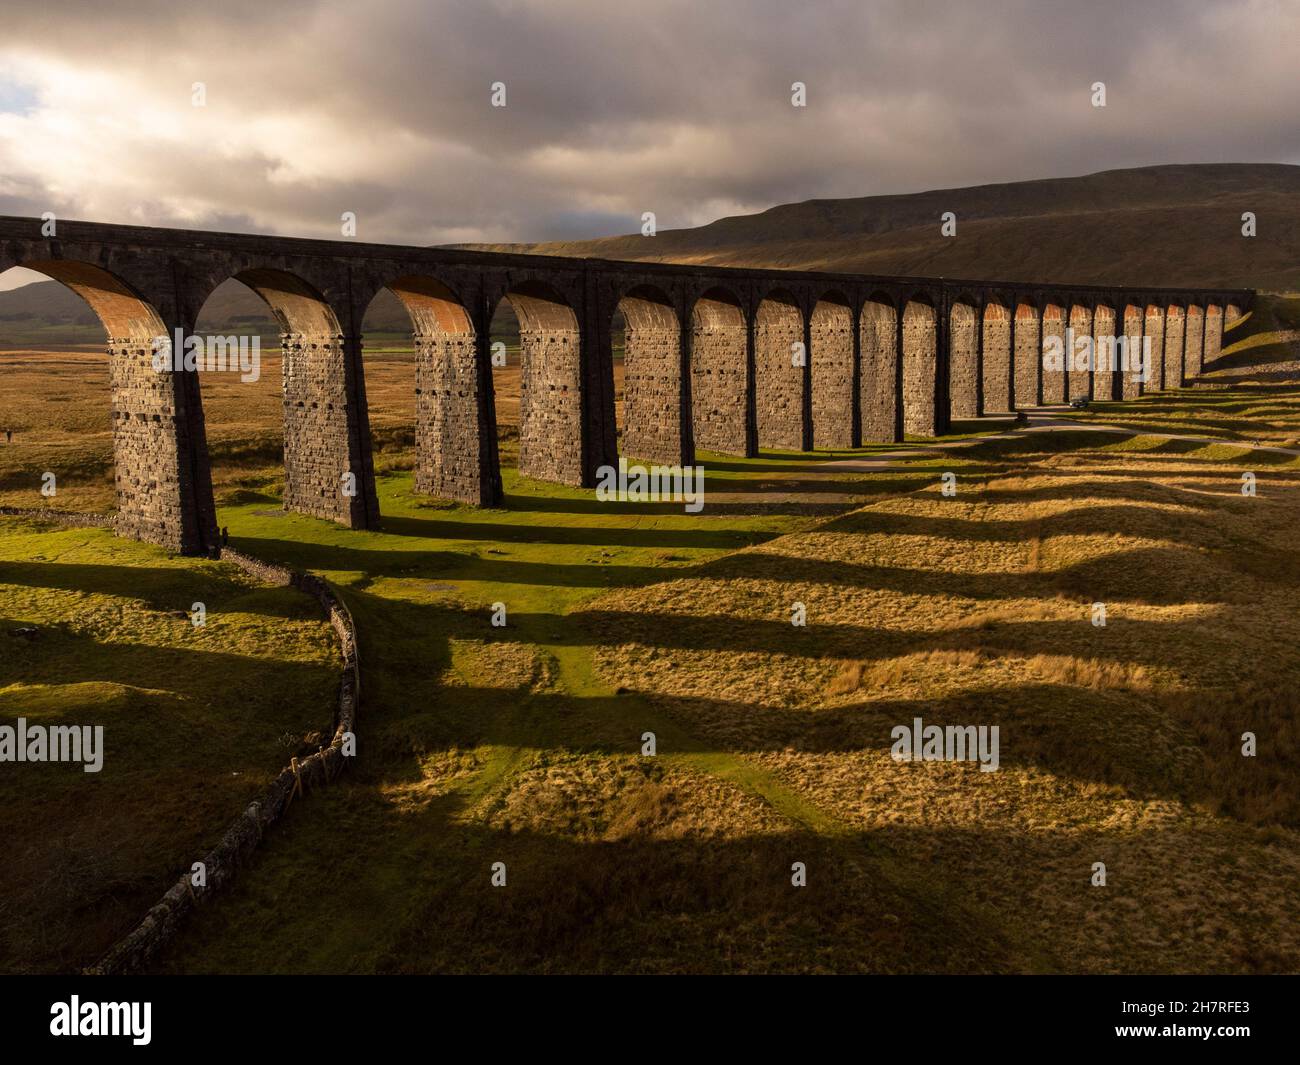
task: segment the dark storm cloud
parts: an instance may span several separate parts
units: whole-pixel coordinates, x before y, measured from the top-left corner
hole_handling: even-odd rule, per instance
[[[320,235],[336,234],[342,211],[357,212],[362,239],[444,242],[578,237],[639,229],[642,211],[655,210],[660,227],[694,224],[783,202],[1073,174],[1160,162],[1300,160],[1300,131],[1292,116],[1300,82],[1290,43],[1300,36],[1297,5],[1259,2],[1070,3],[776,2],[628,5],[571,2],[187,3],[141,2],[95,7],[51,1],[7,13],[0,76],[0,211]],[[793,81],[807,83],[808,107],[789,105]],[[506,84],[508,107],[490,107],[489,86]],[[1106,82],[1108,107],[1090,106],[1094,81]],[[191,84],[206,83],[207,107],[191,106]]]

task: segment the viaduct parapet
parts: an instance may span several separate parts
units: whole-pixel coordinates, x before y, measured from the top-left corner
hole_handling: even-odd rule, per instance
[[[416,358],[416,491],[488,507],[502,500],[489,335],[494,310],[507,299],[519,318],[521,346],[520,473],[577,487],[594,485],[598,468],[624,456],[666,464],[693,464],[698,450],[753,457],[762,448],[813,450],[943,435],[953,420],[1066,402],[1072,398],[1131,399],[1147,391],[1182,387],[1219,353],[1224,327],[1252,306],[1253,291],[1041,284],[623,262],[58,221],[56,236],[44,237],[40,219],[0,216],[0,271],[21,265],[61,282],[86,299],[108,332],[118,533],[187,553],[206,554],[217,548],[217,533],[199,373],[155,366],[156,338],[194,334],[203,302],[226,279],[237,278],[261,297],[281,324],[286,508],[364,529],[379,525],[360,332],[364,312],[380,289],[390,289],[409,311]],[[1045,344],[1072,335],[1150,340],[1153,366],[1146,382],[1123,367],[1050,366],[1044,360]],[[617,310],[624,317],[624,429],[616,428],[612,323]]]

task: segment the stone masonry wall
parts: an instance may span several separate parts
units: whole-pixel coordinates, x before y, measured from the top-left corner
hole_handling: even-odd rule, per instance
[[[1148,380],[1144,386],[1144,392],[1158,391],[1164,389],[1164,339],[1165,319],[1163,311],[1148,309],[1144,319],[1144,341],[1149,339],[1149,345],[1144,344],[1144,351],[1149,347],[1151,362]]]
[[[1067,390],[1067,376],[1064,369],[1049,369],[1043,361],[1043,355],[1046,351],[1050,338],[1057,338],[1059,349],[1067,360],[1071,354],[1065,350],[1065,332],[1066,324],[1064,311],[1061,306],[1049,305],[1044,311],[1042,325],[1042,346],[1040,350],[1039,363],[1042,367],[1042,401],[1044,405],[1060,404],[1066,402]]]
[[[1013,338],[1015,366],[1015,405],[1018,410],[1039,405],[1039,395],[1042,360],[1039,311],[1029,304],[1018,304],[1015,314]]]
[[[629,323],[624,333],[624,395],[625,425],[621,449],[623,455],[674,466],[682,461],[681,417],[682,405],[680,336],[678,327],[636,327]]]
[[[803,412],[804,366],[794,364],[794,346],[804,341],[802,318],[797,308],[774,300],[763,300],[756,317],[754,339],[756,417],[759,447],[798,449],[803,447]]]
[[[1122,398],[1126,400],[1139,398],[1145,386],[1140,375],[1142,365],[1143,337],[1144,315],[1140,312],[1125,314],[1123,326],[1128,349],[1129,366],[1127,370],[1121,370],[1120,379],[1122,390]]]
[[[737,310],[735,324],[711,322],[698,315],[692,331],[691,374],[693,428],[696,448],[741,456],[747,452],[746,414],[747,402],[747,334]]]
[[[1066,349],[1068,384],[1068,399],[1090,398],[1093,386],[1093,374],[1086,356],[1088,348],[1092,346],[1092,311],[1086,307],[1074,305],[1070,313],[1071,342]]]
[[[1202,370],[1203,358],[1203,345],[1205,326],[1205,316],[1202,308],[1195,306],[1189,308],[1185,323],[1184,372],[1184,381],[1189,382],[1199,376]]]
[[[980,415],[979,391],[981,383],[979,379],[979,337],[976,326],[976,310],[971,306],[961,302],[953,304],[950,310],[950,395],[951,417],[956,418],[974,418]]]
[[[415,411],[416,461],[414,484],[415,492],[474,505],[494,505],[499,502],[499,471],[492,469],[492,449],[483,447],[487,432],[495,432],[495,425],[488,425],[489,410],[480,375],[476,337],[472,332],[414,336],[416,407]]]
[[[869,300],[862,308],[860,324],[860,382],[861,434],[863,443],[896,441],[897,435],[898,389],[898,328],[895,309],[885,304]]]
[[[117,509],[116,527],[120,535],[154,543],[178,552],[187,548],[186,528],[194,525],[194,515],[187,513],[187,502],[194,496],[187,481],[191,474],[181,463],[180,434],[185,431],[178,414],[176,398],[177,374],[170,370],[154,370],[152,341],[141,338],[110,338],[108,348],[111,395],[111,415]]]
[[[1119,398],[1120,382],[1118,362],[1118,348],[1115,310],[1107,306],[1099,306],[1094,309],[1092,325],[1093,347],[1096,368],[1092,380],[1092,395],[1096,400],[1107,401]]]
[[[360,409],[348,386],[346,341],[341,335],[282,333],[285,479],[284,509],[363,527],[367,493],[374,492],[366,462],[362,461]]]
[[[520,328],[521,361],[520,440],[519,471],[526,476],[573,486],[582,485],[582,458],[580,444],[583,434],[582,390],[579,329],[544,328],[536,329]]]
[[[812,407],[814,447],[820,449],[844,449],[853,447],[854,336],[852,310],[843,304],[821,301],[816,306],[810,322],[811,341]]]
[[[1218,358],[1221,352],[1223,319],[1222,308],[1216,305],[1212,304],[1207,307],[1205,319],[1205,328],[1203,352],[1203,365],[1208,365]]]
[[[937,436],[936,380],[937,368],[937,334],[934,309],[922,303],[908,302],[903,316],[902,329],[904,433],[929,437]]]
[[[1183,384],[1183,366],[1185,317],[1183,309],[1170,307],[1166,313],[1165,328],[1164,363],[1163,388],[1168,389],[1181,388]]]
[[[998,304],[989,304],[985,309],[983,317],[982,363],[983,381],[983,411],[990,413],[1010,412],[1013,408],[1012,385],[1012,320],[1008,309]]]

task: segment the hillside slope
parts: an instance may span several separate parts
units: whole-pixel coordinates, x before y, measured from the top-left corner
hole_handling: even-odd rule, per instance
[[[1256,287],[1270,292],[1300,289],[1300,166],[1273,164],[1197,164],[1108,171],[1082,177],[1028,181],[898,195],[804,202],[779,206],[755,215],[728,217],[698,228],[660,231],[654,238],[631,235],[586,241],[482,246],[496,249],[603,258],[1038,281]],[[949,210],[957,215],[956,236],[940,235],[941,215]],[[1256,215],[1258,236],[1243,237],[1241,215],[1248,210]]]

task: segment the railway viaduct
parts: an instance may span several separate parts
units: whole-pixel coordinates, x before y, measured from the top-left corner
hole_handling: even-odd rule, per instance
[[[86,299],[108,332],[118,533],[195,555],[213,551],[218,535],[198,373],[154,367],[157,338],[192,334],[206,297],[229,277],[243,282],[265,301],[282,327],[285,508],[362,528],[378,527],[360,326],[371,299],[386,286],[410,313],[416,358],[416,491],[480,506],[502,501],[488,330],[496,306],[507,299],[521,322],[520,473],[577,487],[593,485],[599,467],[625,456],[667,464],[691,464],[698,450],[752,456],[761,448],[813,450],[944,434],[953,420],[1060,403],[1079,396],[1116,400],[1185,385],[1219,352],[1223,328],[1251,306],[1253,291],[1060,285],[620,262],[58,221],[55,235],[44,236],[40,219],[0,217],[0,271],[22,265],[61,282]],[[1053,336],[1064,344],[1067,328],[1078,336],[1150,338],[1154,366],[1146,383],[1125,369],[1056,368],[1043,358]],[[612,323],[617,310],[624,318],[625,425],[620,444],[615,421]]]

